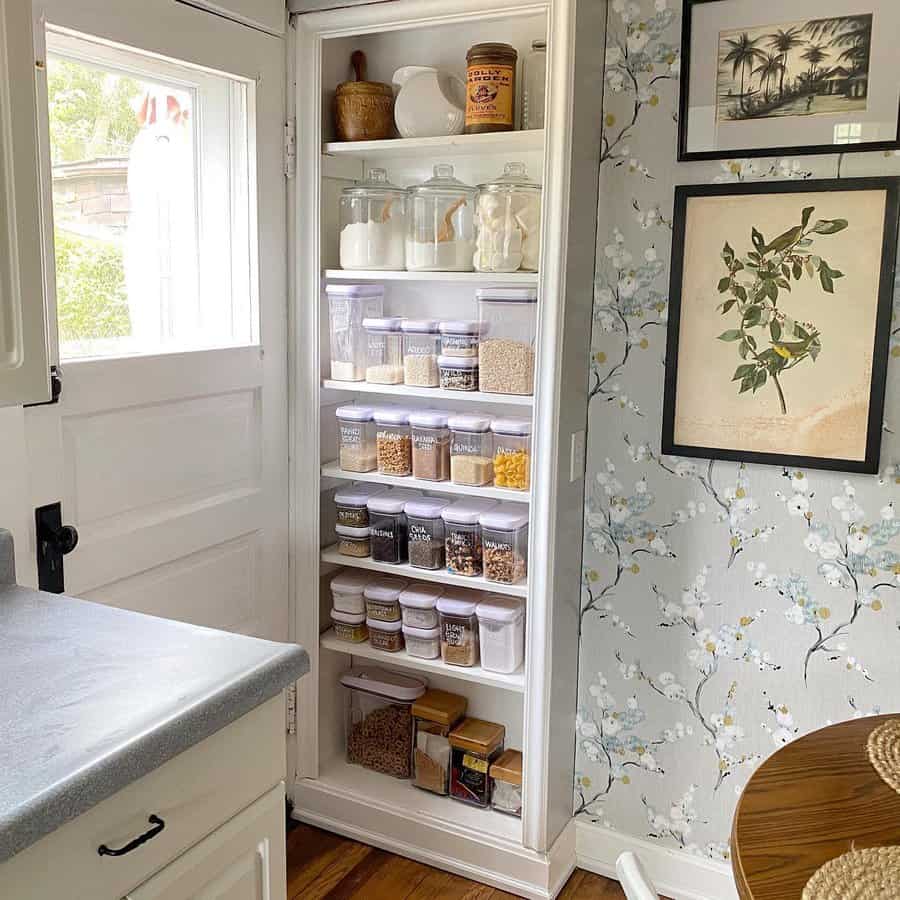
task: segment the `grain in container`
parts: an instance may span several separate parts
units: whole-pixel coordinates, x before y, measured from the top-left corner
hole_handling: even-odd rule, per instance
[[[339,466],[344,471],[363,473],[373,471],[377,465],[376,438],[376,428],[373,416],[374,410],[371,406],[357,405],[349,405],[336,408],[336,417],[338,422],[339,444]]]
[[[440,387],[445,390],[472,392],[477,391],[479,387],[479,362],[477,357],[439,356],[438,361],[440,380]]]
[[[423,629],[403,624],[402,629],[407,652],[411,656],[426,659],[435,659],[440,657],[440,628],[436,626],[429,629]]]
[[[372,168],[365,179],[357,182],[341,191],[340,208],[340,239],[339,258],[341,268],[353,270],[403,270],[405,265],[406,207],[406,190],[388,182],[387,171],[381,168]]]
[[[482,533],[484,572],[486,580],[506,584],[515,584],[525,579],[527,574],[529,509],[526,505],[517,503],[503,503],[485,512],[479,519]]]
[[[474,415],[455,415],[450,418],[448,423],[451,430],[450,459],[451,480],[457,484],[472,486],[490,485],[493,479],[492,435],[490,429],[491,418]]]
[[[441,338],[441,355],[448,357],[478,357],[480,337],[482,332],[482,326],[480,320],[447,320],[440,323],[439,327]]]
[[[366,623],[366,615],[362,614],[342,612],[336,609],[332,609],[331,618],[334,636],[339,640],[351,643],[362,643],[368,639],[369,633]]]
[[[385,492],[370,498],[368,506],[370,518],[370,536],[373,561],[398,564],[407,562],[408,552],[407,520],[404,510],[406,502],[421,496],[418,492],[398,489]]]
[[[522,808],[522,774],[523,758],[520,750],[507,749],[491,764],[489,772],[492,784],[491,806],[494,810],[521,818]]]
[[[467,498],[456,502],[445,508],[441,514],[445,524],[445,550],[447,570],[451,573],[468,576],[480,576],[483,570],[483,546],[480,519],[483,514],[497,506],[497,502],[493,500],[474,498]]]
[[[333,608],[340,612],[360,615],[364,615],[366,611],[364,592],[366,586],[372,578],[369,574],[351,569],[344,569],[331,579],[330,586],[332,597]]]
[[[524,657],[525,630],[524,625],[525,609],[524,602],[518,598],[495,595],[489,595],[477,605],[476,612],[479,624],[479,640],[482,669],[503,674],[511,674],[520,668]]]
[[[438,690],[428,690],[413,705],[412,711],[414,720],[413,782],[419,788],[444,796],[449,793],[450,764],[451,749],[448,735],[464,717],[467,709],[467,699],[460,695]]]
[[[439,410],[419,410],[410,413],[409,418],[412,446],[412,473],[414,477],[431,481],[447,481],[450,477],[450,443],[449,414]]]
[[[403,347],[403,383],[409,386],[424,387],[437,387],[440,382],[438,363],[440,348],[439,322],[435,320],[421,319],[404,319],[401,324]]]
[[[339,680],[346,689],[345,726],[348,762],[399,778],[410,778],[413,738],[412,703],[425,693],[427,684],[424,680],[391,672],[375,667],[360,667],[346,671]]]
[[[498,724],[468,717],[450,732],[449,739],[451,750],[451,775],[450,794],[453,798],[486,809],[490,804],[492,787],[489,772],[490,766],[504,750],[505,726]]]
[[[404,377],[402,346],[403,340],[401,327],[402,319],[398,317],[376,317],[365,319],[363,323],[366,333],[366,382],[380,384],[402,384]]]
[[[530,288],[483,288],[476,291],[480,318],[486,333],[479,347],[480,373],[480,388],[483,392],[519,395],[532,395],[534,386],[537,291]]]
[[[436,608],[437,601],[446,589],[442,585],[420,583],[414,582],[399,595],[403,625],[421,629],[430,629],[438,626],[439,618]]]
[[[398,621],[389,622],[367,616],[366,623],[369,633],[369,642],[373,648],[393,653],[402,651],[405,645],[405,641],[402,628],[402,623]]]
[[[382,407],[374,409],[373,418],[375,423],[377,468],[380,474],[398,476],[409,476],[412,471],[412,449],[408,409],[397,407]]]
[[[431,570],[442,569],[445,564],[445,526],[441,515],[444,509],[450,505],[452,501],[434,497],[425,497],[408,501],[405,507],[408,532],[408,561],[413,567]]]
[[[394,622],[401,620],[401,610],[399,600],[400,596],[410,583],[404,579],[388,576],[370,580],[364,589],[367,616],[371,620]]]
[[[480,598],[479,592],[461,588],[447,588],[437,602],[440,623],[441,655],[444,663],[465,667],[472,667],[478,664],[479,656],[476,608]]]
[[[530,488],[531,444],[532,424],[529,419],[503,419],[492,420],[494,482],[495,486],[524,491]]]
[[[331,379],[343,381],[365,381],[366,355],[366,334],[362,322],[367,318],[382,316],[384,287],[377,284],[352,284],[336,283],[326,285],[325,291],[329,304],[330,343],[331,357]]]
[[[370,528],[366,527],[353,527],[337,525],[335,531],[338,539],[337,546],[338,552],[342,555],[358,558],[368,558],[371,554]]]
[[[381,485],[360,483],[338,490],[334,495],[334,500],[337,524],[349,527],[366,527],[370,525],[367,503],[370,498],[387,490]]]

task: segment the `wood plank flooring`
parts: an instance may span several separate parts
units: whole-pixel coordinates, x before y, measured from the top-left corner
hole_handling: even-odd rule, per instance
[[[515,900],[515,895],[483,885],[304,824],[292,823],[288,834],[287,875],[289,900]],[[625,900],[618,883],[577,869],[560,895],[559,900]]]

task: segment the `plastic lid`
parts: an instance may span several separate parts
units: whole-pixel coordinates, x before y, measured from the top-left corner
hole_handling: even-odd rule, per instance
[[[341,684],[349,688],[361,690],[396,700],[413,701],[425,693],[427,685],[425,681],[418,678],[402,675],[376,667],[362,667],[349,670],[342,675],[340,679]]]
[[[503,530],[516,530],[528,524],[529,518],[529,511],[527,505],[518,503],[502,503],[483,513],[480,517],[479,522],[483,528]]]
[[[385,486],[374,484],[358,483],[336,492],[334,496],[334,502],[338,505],[356,507],[364,507],[370,497],[386,490]]]
[[[439,324],[438,320],[428,319],[404,319],[401,324],[401,330],[405,333],[428,334],[438,334]]]
[[[429,640],[437,640],[440,635],[440,627],[436,626],[432,628],[419,628],[403,624],[402,629],[405,636],[421,639]]]
[[[493,288],[480,288],[476,290],[476,300],[480,302],[503,302],[526,303],[537,303],[537,291],[533,288]]]
[[[441,585],[429,584],[413,584],[399,595],[399,601],[402,606],[419,609],[434,609],[439,597],[443,594],[445,589]]]
[[[403,578],[390,577],[379,578],[368,583],[364,590],[364,598],[376,601],[389,602],[396,601],[401,593],[409,587],[409,582]]]
[[[435,497],[423,497],[418,499],[408,501],[405,506],[405,511],[408,517],[431,519],[435,519],[440,517],[443,510],[454,501]]]
[[[451,356],[438,356],[438,365],[440,368],[459,369],[465,369],[470,370],[478,368],[479,364],[479,358],[477,357]]]
[[[388,424],[403,425],[408,424],[410,412],[409,409],[401,407],[381,407],[374,409],[373,414],[374,421],[378,424]]]
[[[510,749],[504,751],[490,767],[489,774],[494,779],[505,783],[522,786],[522,773],[523,759],[521,751]]]
[[[372,318],[363,318],[362,323],[363,327],[369,331],[393,333],[399,333],[401,329],[401,325],[403,321],[403,317],[374,317]]]
[[[440,410],[429,410],[427,409],[410,412],[409,417],[409,425],[416,427],[445,428],[449,423],[450,413]]]
[[[468,193],[473,195],[476,190],[473,186],[467,185],[454,176],[454,168],[451,164],[441,163],[433,166],[433,176],[421,184],[412,186],[408,189],[409,193],[414,195],[419,193],[426,194],[437,193],[455,196]]]
[[[457,589],[451,589],[446,590],[438,600],[436,606],[439,612],[444,614],[465,617],[474,615],[481,595],[475,591],[463,588]]]
[[[370,512],[397,514],[402,513],[407,502],[421,497],[420,492],[404,489],[396,489],[373,496],[369,499],[367,506]]]
[[[493,420],[491,424],[491,430],[495,433],[509,435],[516,435],[524,436],[532,434],[532,422],[528,419],[521,419],[503,418]]]
[[[448,738],[451,746],[471,751],[487,757],[504,742],[505,736],[505,729],[503,725],[472,718],[467,718],[456,728],[451,732]]]
[[[511,623],[519,619],[524,613],[525,608],[524,601],[518,598],[491,594],[485,597],[478,605],[476,609],[476,614],[480,620],[502,623]]]
[[[439,329],[442,334],[465,335],[478,335],[482,333],[484,329],[484,325],[478,320],[449,320],[440,322]]]
[[[483,513],[498,505],[497,501],[488,499],[474,498],[467,498],[452,504],[443,510],[441,514],[445,522],[456,524],[477,524]]]
[[[351,421],[359,421],[363,422],[372,420],[374,411],[374,407],[359,405],[349,405],[338,407],[335,412],[336,418]]]
[[[387,172],[384,168],[373,168],[368,170],[366,179],[355,181],[353,185],[342,189],[342,195],[383,196],[406,196],[406,190],[395,185],[388,181]]]
[[[465,715],[468,701],[466,697],[448,692],[434,689],[425,692],[414,704],[412,708],[412,715],[418,718],[442,724],[448,727],[452,726]]]
[[[401,631],[402,625],[401,621],[397,620],[392,622],[388,621],[384,621],[379,619],[367,618],[366,623],[369,628],[373,630],[392,632],[397,632]]]
[[[479,190],[486,191],[513,187],[537,192],[541,192],[541,185],[529,177],[526,164],[519,162],[509,162],[505,164],[503,174],[492,181],[477,185]]]
[[[330,615],[332,621],[350,625],[358,625],[362,624],[366,621],[366,617],[364,613],[358,614],[346,613],[332,608]]]
[[[369,299],[383,296],[384,292],[384,286],[379,284],[328,283],[325,289],[326,295],[351,299]]]
[[[335,525],[335,530],[338,536],[355,539],[364,539],[369,537],[370,533],[369,527],[358,527],[339,525]]]
[[[483,433],[490,431],[491,420],[490,418],[474,415],[456,415],[449,418],[449,426],[452,430],[477,433]]]
[[[361,594],[368,583],[371,577],[365,573],[348,569],[341,572],[331,580],[330,585],[332,592],[346,594]]]

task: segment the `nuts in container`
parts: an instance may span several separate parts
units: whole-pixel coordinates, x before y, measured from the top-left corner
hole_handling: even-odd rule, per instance
[[[479,521],[481,515],[497,505],[496,501],[484,499],[465,499],[452,504],[444,509],[441,514],[445,524],[446,536],[445,541],[447,570],[452,573],[469,576],[482,575],[483,561],[482,533]]]
[[[405,508],[408,525],[408,556],[410,564],[417,568],[436,570],[445,566],[445,529],[441,514],[451,501],[431,496],[408,501]]]
[[[478,521],[481,526],[485,576],[487,580],[507,584],[514,584],[525,579],[527,572],[528,534],[529,513],[526,505],[515,503],[504,503],[485,512]]]

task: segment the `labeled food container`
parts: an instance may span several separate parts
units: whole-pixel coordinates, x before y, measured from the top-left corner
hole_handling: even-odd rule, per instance
[[[472,271],[475,245],[474,216],[476,189],[455,178],[453,165],[438,164],[433,167],[433,176],[421,184],[408,188],[408,216],[409,228],[406,249],[406,267],[412,271]]]
[[[476,250],[474,258],[475,269],[480,272],[511,273],[519,270],[538,271],[541,234],[541,186],[528,176],[526,165],[516,162],[506,163],[503,175],[494,181],[479,185],[475,220],[476,228]]]
[[[473,45],[467,53],[465,132],[469,134],[513,130],[515,126],[516,68],[518,52],[510,43],[484,42]]]
[[[387,172],[379,167],[368,171],[368,177],[342,190],[340,202],[340,264],[342,269],[359,270],[403,270],[405,265],[406,207],[406,190],[388,182]]]
[[[424,680],[391,672],[375,667],[360,667],[344,672],[339,681],[346,689],[346,725],[347,759],[349,763],[361,765],[378,772],[400,778],[410,778],[413,737],[412,703],[426,692],[426,684]]]
[[[403,624],[402,629],[407,652],[411,656],[426,659],[435,659],[440,657],[440,628],[436,626],[429,629],[422,629]]]
[[[469,391],[477,391],[479,387],[479,362],[478,357],[439,356],[438,361],[440,380],[440,387],[446,390]]]
[[[489,772],[491,764],[496,761],[504,749],[505,729],[502,725],[468,717],[450,732],[449,739],[451,747],[451,772],[450,797],[483,808],[488,807],[491,802],[492,786]]]
[[[448,423],[451,430],[450,459],[451,480],[457,484],[473,486],[490,485],[493,479],[492,437],[489,418],[473,415],[457,415],[450,418]]]
[[[404,383],[409,386],[428,387],[437,387],[440,382],[438,359],[440,351],[440,335],[438,330],[439,324],[437,320],[420,320],[406,319],[400,324],[403,335],[403,357]]]
[[[412,445],[412,473],[414,477],[431,481],[447,481],[450,477],[450,443],[449,414],[438,410],[422,410],[409,413]]]
[[[525,579],[527,574],[529,512],[527,506],[516,503],[505,503],[494,507],[481,515],[479,520],[482,532],[484,567],[484,575],[487,580],[507,584],[515,584]]]
[[[439,328],[441,336],[441,355],[449,357],[477,357],[482,327],[480,321],[474,320],[449,320],[440,322]]]
[[[449,740],[450,731],[464,718],[467,707],[467,699],[462,696],[438,690],[428,690],[413,705],[412,711],[414,722],[413,781],[417,787],[445,796],[449,793],[450,763],[451,750]]]
[[[404,649],[405,643],[401,621],[384,621],[368,617],[366,623],[369,633],[369,643],[373,648],[389,652],[398,652]]]
[[[399,384],[403,382],[404,372],[403,368],[401,318],[397,317],[378,317],[374,318],[366,318],[363,323],[366,333],[366,370],[365,379],[368,383],[387,384]]]
[[[373,471],[377,466],[376,445],[376,432],[372,407],[355,405],[337,407],[336,416],[338,421],[339,443],[339,465],[342,470],[361,473]]]
[[[337,525],[349,527],[366,527],[370,524],[367,503],[371,497],[385,491],[385,487],[380,485],[359,483],[337,491],[334,495],[334,500]]]
[[[480,576],[483,570],[483,549],[480,519],[483,514],[497,505],[496,501],[486,499],[468,498],[454,503],[444,509],[441,514],[445,524],[445,549],[447,570],[451,573],[468,576]]]
[[[521,666],[524,656],[525,629],[524,624],[524,602],[518,598],[495,595],[489,595],[475,608],[479,624],[479,640],[482,669],[503,674],[511,674]]]
[[[326,294],[329,304],[331,363],[331,379],[343,381],[361,381],[365,380],[366,355],[366,340],[363,319],[382,316],[384,289],[382,285],[372,284],[326,284]]]
[[[371,577],[365,573],[350,569],[342,571],[331,580],[330,587],[334,611],[364,616],[366,611],[364,590]]]
[[[417,492],[397,489],[376,495],[369,500],[370,534],[372,557],[374,561],[398,564],[407,562],[408,550],[407,521],[404,509],[406,502],[421,496]]]
[[[492,783],[492,792],[491,805],[494,810],[519,817],[522,813],[522,772],[523,760],[521,751],[509,749],[504,751],[491,765],[489,771]]]
[[[420,629],[429,629],[437,627],[439,623],[439,618],[436,608],[437,601],[445,589],[442,585],[418,583],[413,583],[399,595],[403,625]]]
[[[352,527],[337,525],[335,529],[338,539],[337,549],[340,554],[351,557],[360,558],[368,558],[371,554],[370,531],[369,527]]]
[[[409,584],[406,580],[392,577],[384,577],[369,581],[364,590],[366,613],[369,619],[384,622],[396,622],[401,620],[401,612],[399,597]]]
[[[443,568],[445,564],[445,529],[442,513],[452,502],[441,498],[427,497],[406,502],[405,508],[408,531],[408,562],[416,568],[435,570]]]
[[[485,392],[524,395],[533,395],[534,383],[537,292],[533,289],[505,288],[491,288],[476,290],[480,318],[487,335],[482,341],[479,349],[481,390]]]
[[[494,486],[526,491],[530,486],[531,444],[532,422],[527,419],[496,419],[490,424],[493,437],[493,452]]]
[[[337,639],[351,643],[360,643],[368,640],[369,632],[366,623],[366,615],[362,614],[342,612],[336,609],[332,609],[331,618],[334,634]]]
[[[412,471],[412,459],[411,438],[409,424],[409,410],[397,407],[384,407],[373,410],[373,418],[375,423],[377,468],[380,474],[399,476],[409,476]]]
[[[479,660],[478,631],[476,608],[480,598],[478,592],[460,588],[448,588],[437,602],[440,623],[441,655],[444,662],[450,665],[469,667],[477,665]]]

